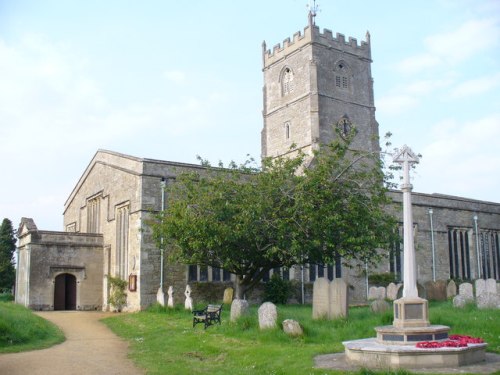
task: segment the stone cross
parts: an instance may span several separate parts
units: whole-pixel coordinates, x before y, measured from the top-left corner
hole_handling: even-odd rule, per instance
[[[412,186],[410,182],[410,176],[409,172],[412,164],[418,163],[419,157],[405,144],[401,149],[396,151],[393,160],[395,163],[402,164],[403,168],[403,181],[401,188],[403,195],[403,210],[404,232],[404,274],[403,297],[413,298],[418,296],[416,277],[416,265],[414,244],[413,235],[413,223],[411,197]]]

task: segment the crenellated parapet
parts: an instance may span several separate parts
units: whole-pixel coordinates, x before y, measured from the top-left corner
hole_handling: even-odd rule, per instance
[[[356,38],[349,37],[346,41],[344,34],[338,33],[334,36],[331,30],[324,28],[322,33],[318,26],[310,25],[304,28],[303,32],[299,31],[294,34],[292,39],[286,38],[282,44],[276,44],[272,49],[267,49],[266,43],[263,42],[262,48],[264,66],[267,66],[275,62],[310,43],[317,43],[331,49],[335,49],[347,53],[351,53],[364,58],[371,59],[370,35],[367,31],[366,39],[359,44]]]

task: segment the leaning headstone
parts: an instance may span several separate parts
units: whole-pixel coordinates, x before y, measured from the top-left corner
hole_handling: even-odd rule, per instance
[[[184,293],[186,298],[185,299],[185,309],[188,310],[193,310],[193,301],[191,295],[191,289],[189,285],[187,285]]]
[[[232,303],[234,290],[230,287],[229,287],[224,290],[223,301],[223,302],[225,305],[229,305]]]
[[[348,318],[348,288],[347,284],[344,280],[340,278],[336,278],[331,282],[330,287],[330,309],[329,318],[334,319],[342,317],[343,318]]]
[[[486,293],[486,281],[483,279],[477,279],[474,284],[475,286],[475,294],[476,298]]]
[[[447,288],[446,281],[442,280],[441,280],[434,281],[429,281],[425,283],[425,287],[427,292],[427,299],[433,301],[446,301],[447,299]]]
[[[469,302],[474,300],[473,289],[473,288],[472,284],[468,283],[461,283],[459,287],[459,295]]]
[[[329,301],[329,289],[330,283],[328,279],[324,278],[317,278],[313,285],[313,295],[312,318],[317,319],[328,318],[330,314]]]
[[[491,278],[490,278],[486,280],[486,292],[492,294],[499,294],[497,283],[495,279]]]
[[[283,330],[287,335],[292,336],[302,336],[303,334],[303,330],[299,323],[297,321],[289,319],[287,319],[282,322]]]
[[[171,286],[169,286],[168,291],[168,301],[167,305],[169,308],[173,308],[174,307],[173,292],[173,287]]]
[[[465,307],[467,303],[471,302],[471,300],[468,300],[463,296],[459,294],[453,298],[453,306],[457,308],[461,308]]]
[[[456,284],[454,280],[450,280],[449,284],[448,282],[446,293],[447,293],[447,298],[452,298],[456,296],[457,294],[457,288]]]
[[[492,309],[500,309],[500,297],[498,294],[488,293],[484,293],[476,297],[476,304],[479,309],[491,308]]]
[[[383,299],[379,299],[372,302],[371,301],[370,307],[371,311],[375,313],[383,313],[390,310],[391,309],[391,305],[386,301]]]
[[[393,301],[397,299],[397,297],[398,291],[401,286],[401,284],[390,283],[387,287],[386,295],[389,300]]]
[[[236,321],[240,316],[247,315],[249,310],[249,306],[248,301],[239,299],[234,299],[231,304],[230,321],[232,322]]]
[[[276,327],[277,315],[277,308],[273,303],[269,302],[265,302],[259,307],[258,311],[258,315],[259,325],[260,329],[268,329]]]

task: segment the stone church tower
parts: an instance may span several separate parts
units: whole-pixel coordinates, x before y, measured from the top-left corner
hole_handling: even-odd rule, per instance
[[[263,42],[263,70],[264,76],[263,103],[262,157],[274,157],[292,152],[292,145],[309,155],[322,144],[328,143],[337,136],[345,137],[354,133],[353,147],[357,149],[370,150],[379,150],[378,123],[376,123],[373,90],[373,81],[371,73],[371,56],[370,37],[367,32],[366,39],[359,46],[356,39],[350,37],[346,43],[344,35],[338,34],[334,38],[331,31],[325,29],[322,34],[314,22],[314,17],[310,13],[308,26],[301,32],[294,33],[292,42],[289,37],[280,45],[276,45],[271,52]]]

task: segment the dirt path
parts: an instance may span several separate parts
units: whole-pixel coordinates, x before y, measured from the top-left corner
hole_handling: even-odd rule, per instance
[[[127,357],[128,343],[114,335],[99,319],[110,315],[109,313],[97,312],[62,311],[49,312],[37,312],[38,315],[58,325],[63,331],[67,340],[63,343],[47,349],[11,354],[0,354],[0,374],[11,375],[41,375],[78,374],[134,375],[145,374],[139,369]]]

